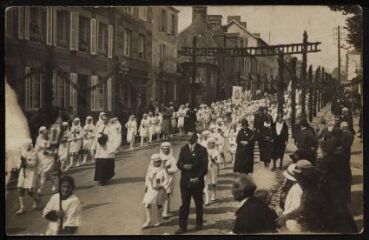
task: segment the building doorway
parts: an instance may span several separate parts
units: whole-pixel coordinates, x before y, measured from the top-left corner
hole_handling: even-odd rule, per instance
[[[82,119],[85,119],[88,112],[88,106],[89,94],[87,89],[88,85],[88,79],[89,79],[88,75],[78,75],[78,83],[77,102],[77,109],[78,115],[81,119],[81,121],[83,121]]]

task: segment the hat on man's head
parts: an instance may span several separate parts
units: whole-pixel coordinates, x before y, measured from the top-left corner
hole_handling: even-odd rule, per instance
[[[309,169],[314,168],[314,167],[311,162],[305,159],[304,159],[297,161],[297,162],[294,169],[293,170],[294,173],[297,174],[298,174],[307,169]]]
[[[292,181],[297,181],[295,177],[295,175],[294,171],[296,167],[296,164],[290,164],[287,169],[283,172],[283,176],[288,179]]]

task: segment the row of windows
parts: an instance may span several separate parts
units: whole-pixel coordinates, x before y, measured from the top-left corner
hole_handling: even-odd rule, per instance
[[[16,7],[9,9],[6,13],[6,35],[9,37],[17,37],[20,39],[43,43],[49,46],[55,46],[77,51],[90,52],[92,55],[101,54],[112,58],[113,42],[113,26],[100,21],[98,19],[81,16],[78,12],[68,11],[51,7]]]
[[[268,75],[270,72],[270,67],[267,65],[261,62],[256,62],[258,61],[252,60],[251,61],[247,58],[243,58],[241,64],[241,71],[244,75],[248,75],[250,73],[258,73],[262,76],[264,76],[266,74]]]
[[[76,87],[78,84],[78,74],[74,73],[60,72],[53,72],[52,87],[53,101],[53,105],[66,108],[71,107],[74,109],[78,109],[78,93]],[[25,109],[28,111],[42,108],[43,82],[45,80],[45,76],[41,73],[36,71],[30,67],[26,67],[25,90]],[[97,75],[91,75],[89,85],[92,86],[98,86],[90,91],[90,105],[91,111],[101,111],[105,109],[112,111],[112,78],[108,79],[106,84],[98,85],[100,81]]]

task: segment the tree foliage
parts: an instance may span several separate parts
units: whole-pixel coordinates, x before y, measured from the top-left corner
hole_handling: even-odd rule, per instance
[[[358,5],[335,5],[328,7],[333,11],[337,11],[342,12],[343,15],[348,15],[346,22],[347,26],[345,26],[345,28],[348,32],[347,37],[347,42],[353,45],[356,49],[361,51],[362,47],[362,8]]]

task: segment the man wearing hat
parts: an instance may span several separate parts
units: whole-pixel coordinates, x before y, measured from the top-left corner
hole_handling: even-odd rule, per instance
[[[277,232],[277,228],[276,223],[277,215],[266,203],[254,196],[254,194],[257,188],[251,176],[243,174],[240,174],[236,182],[233,183],[232,190],[232,195],[236,201],[240,202],[239,208],[236,212],[236,217],[235,224],[233,229],[233,233],[238,234],[270,233],[274,233]]]
[[[316,151],[317,151],[318,143],[318,139],[316,134],[314,130],[309,124],[306,119],[307,118],[303,118],[300,122],[301,129],[299,133],[295,136],[296,140],[296,145],[298,149],[303,150],[309,153],[307,160],[311,161],[314,165],[315,163]]]
[[[196,206],[196,229],[199,230],[203,228],[203,199],[204,181],[204,177],[207,173],[208,169],[208,154],[206,148],[197,143],[198,139],[196,132],[189,132],[188,137],[189,143],[182,147],[178,158],[177,166],[181,171],[180,187],[182,204],[179,210],[179,228],[176,232],[176,234],[181,234],[187,232],[187,224],[190,207],[191,198],[193,198]]]
[[[345,107],[342,109],[341,122],[345,122],[344,121],[348,123],[349,124],[349,128],[351,132],[355,135],[355,131],[353,127],[353,118],[351,114],[351,113],[347,107]]]

